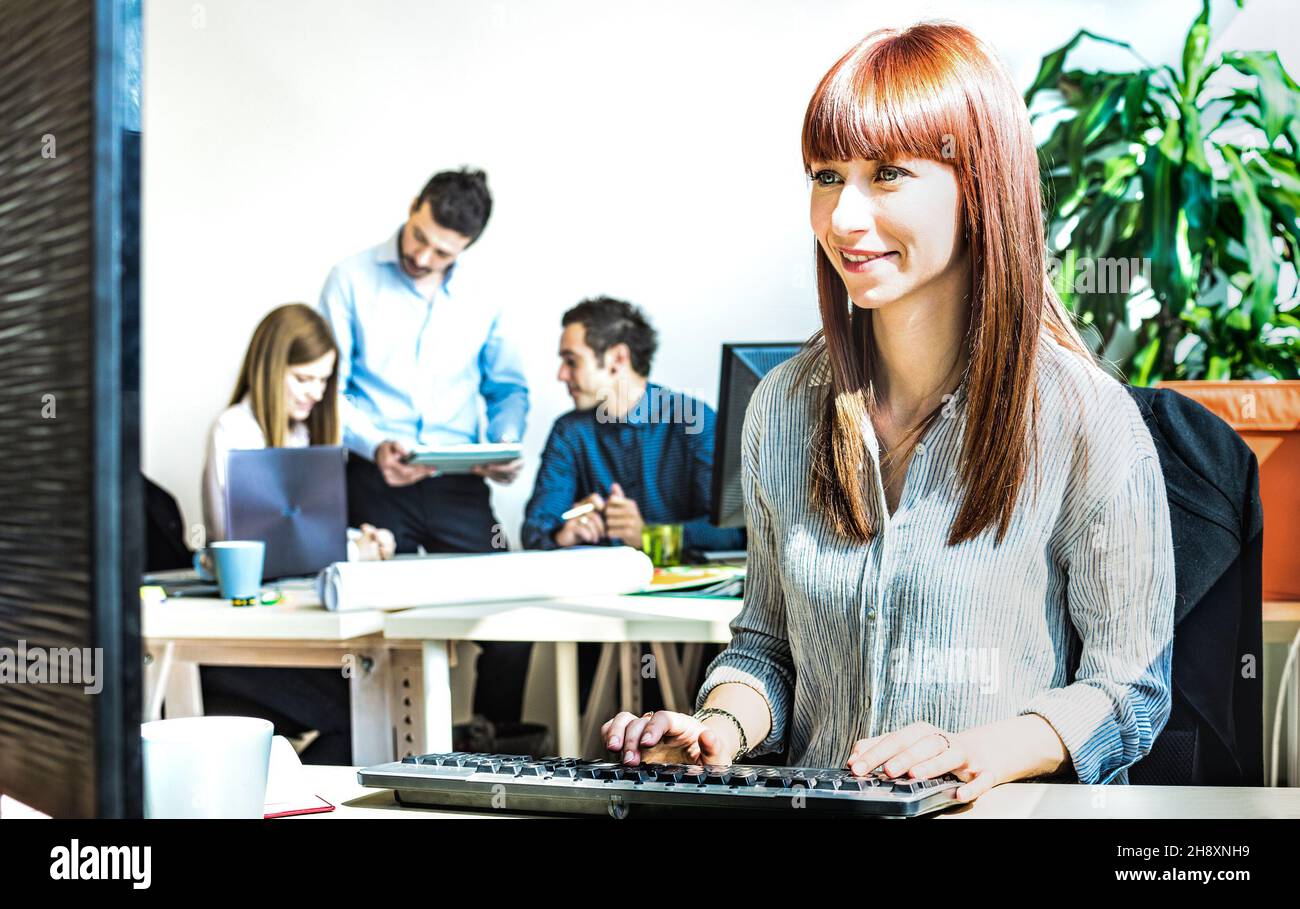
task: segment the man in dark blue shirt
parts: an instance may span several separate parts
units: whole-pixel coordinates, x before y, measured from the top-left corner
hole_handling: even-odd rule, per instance
[[[733,550],[745,548],[744,530],[714,528],[709,522],[715,413],[699,400],[647,381],[657,342],[656,333],[638,307],[605,296],[584,301],[564,314],[558,379],[566,384],[576,409],[556,420],[543,453],[533,493],[527,506],[522,534],[525,548],[542,549],[597,543],[621,543],[641,548],[641,529],[647,523],[683,523],[686,551]],[[597,510],[565,522],[562,513],[583,502],[591,502]]]

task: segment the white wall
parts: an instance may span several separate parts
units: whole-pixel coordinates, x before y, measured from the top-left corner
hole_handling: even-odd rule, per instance
[[[144,177],[144,468],[178,497],[187,522],[200,522],[199,483],[206,429],[225,404],[251,331],[267,310],[287,301],[315,302],[330,265],[389,236],[431,172],[469,162],[487,169],[496,201],[492,223],[462,265],[488,275],[494,293],[510,298],[533,392],[526,472],[513,487],[493,491],[498,515],[515,536],[549,426],[571,403],[554,378],[560,314],[584,296],[605,292],[645,306],[661,333],[654,378],[714,402],[722,341],[803,339],[817,324],[798,137],[803,111],[817,80],[841,53],[871,28],[942,16],[968,24],[999,48],[1022,87],[1032,79],[1041,57],[1083,26],[1133,41],[1156,62],[1178,58],[1185,26],[1200,7],[1193,1],[1083,3],[667,2],[415,2],[411,0],[154,0],[145,4]],[[1235,15],[1231,2],[1215,8],[1219,27]]]

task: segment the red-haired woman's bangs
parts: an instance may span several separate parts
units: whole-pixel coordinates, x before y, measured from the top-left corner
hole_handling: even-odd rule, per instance
[[[888,160],[906,156],[951,162],[964,147],[969,114],[955,69],[958,60],[930,35],[882,29],[869,35],[834,65],[815,90],[805,114],[802,145],[805,168],[810,169],[813,161],[837,161],[853,159]]]

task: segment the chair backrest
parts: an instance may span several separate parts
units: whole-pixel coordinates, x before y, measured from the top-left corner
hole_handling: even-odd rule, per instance
[[[1173,539],[1177,588],[1172,663],[1171,714],[1147,757],[1130,767],[1130,784],[1189,785],[1262,785],[1263,769],[1262,588],[1261,558],[1263,523],[1256,456],[1231,426],[1196,402],[1169,389],[1130,388],[1156,445],[1164,473]]]
[[[146,562],[144,569],[147,573],[192,567],[192,554],[185,541],[184,527],[180,511],[175,498],[163,488],[142,475],[145,498]]]

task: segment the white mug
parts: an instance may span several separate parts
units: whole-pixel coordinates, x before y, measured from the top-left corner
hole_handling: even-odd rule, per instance
[[[154,721],[141,724],[144,779],[145,818],[263,818],[273,725],[265,719],[227,716],[203,716]]]

